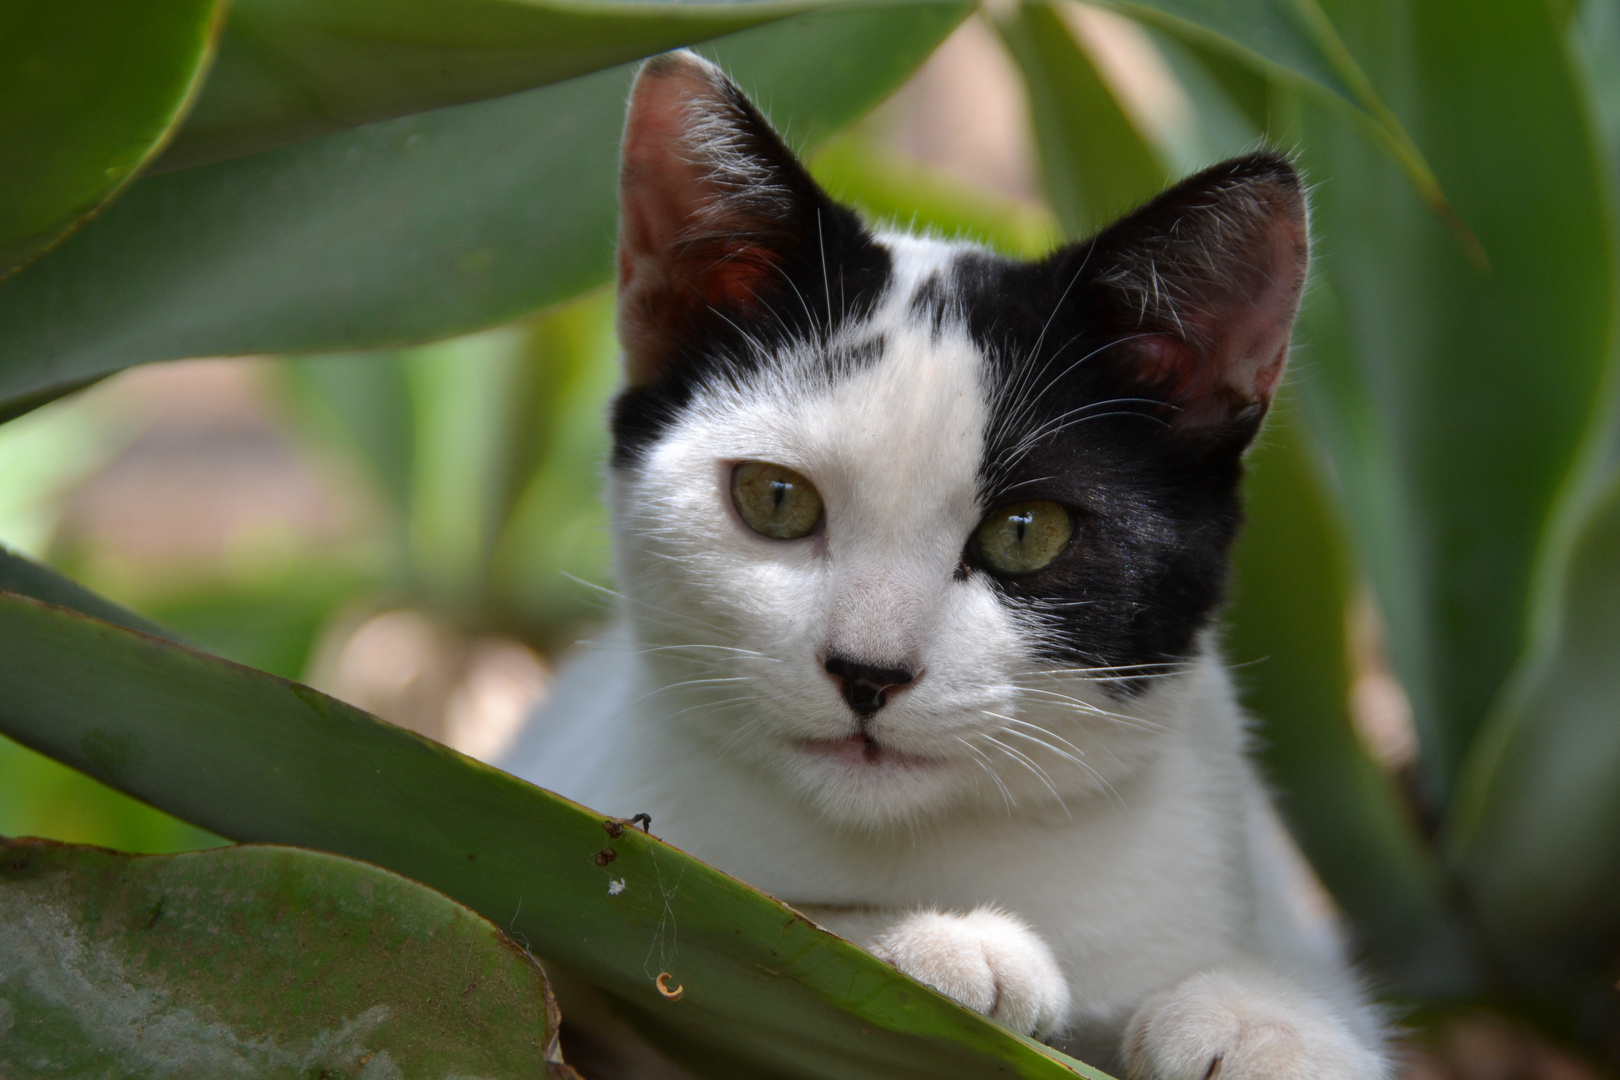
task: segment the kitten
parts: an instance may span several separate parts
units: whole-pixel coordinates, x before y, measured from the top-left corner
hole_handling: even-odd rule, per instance
[[[1231,543],[1238,528],[1241,461],[1281,377],[1307,264],[1307,210],[1299,178],[1287,160],[1267,152],[1227,162],[1183,182],[1090,240],[1023,264],[959,242],[873,231],[823,193],[752,105],[712,64],[680,51],[647,62],[634,87],[623,145],[618,273],[626,384],[614,407],[610,492],[623,611],[614,632],[574,664],[505,765],[533,781],[605,811],[651,810],[664,838],[783,899],[971,1009],[1139,1077],[1381,1077],[1388,1071],[1378,1021],[1331,944],[1290,913],[1272,811],[1247,755],[1245,721],[1213,640]]]

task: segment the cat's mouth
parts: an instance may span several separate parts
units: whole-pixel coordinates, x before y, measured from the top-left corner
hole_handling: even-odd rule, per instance
[[[833,760],[852,767],[922,767],[939,764],[936,760],[897,749],[865,733],[858,733],[842,739],[805,739],[800,744],[805,751],[813,755]]]

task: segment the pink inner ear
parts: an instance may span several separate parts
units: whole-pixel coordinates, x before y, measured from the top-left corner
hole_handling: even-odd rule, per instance
[[[719,70],[690,54],[674,53],[650,61],[633,88],[622,148],[620,188],[621,220],[617,267],[620,296],[620,330],[632,382],[640,384],[658,378],[687,322],[711,308],[740,308],[752,304],[762,279],[773,272],[778,256],[752,239],[762,223],[751,220],[747,183],[760,184],[758,177],[739,178],[725,175],[736,147],[712,145],[715,129],[747,123],[730,98]]]
[[[1206,308],[1181,315],[1193,341],[1187,342],[1168,335],[1151,335],[1133,344],[1144,380],[1165,388],[1181,410],[1175,425],[1191,428],[1221,422],[1250,408],[1266,406],[1276,391],[1286,364],[1291,328],[1303,286],[1307,255],[1303,221],[1280,214],[1270,219],[1248,265],[1239,264],[1232,280],[1214,283],[1218,295]]]
[[[682,66],[667,74],[646,73],[636,84],[627,119],[622,146],[620,189],[621,215],[620,256],[621,287],[626,286],[643,259],[664,260],[675,243],[718,194],[707,178],[689,136],[689,126],[704,91],[713,96],[713,88]]]

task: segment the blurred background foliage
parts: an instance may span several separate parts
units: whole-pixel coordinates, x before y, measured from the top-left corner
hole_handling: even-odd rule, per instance
[[[1087,233],[1184,174],[1267,141],[1296,153],[1312,185],[1316,257],[1288,387],[1251,459],[1250,522],[1241,546],[1227,641],[1285,817],[1324,886],[1302,899],[1343,912],[1369,967],[1429,1047],[1410,1067],[1423,1075],[1591,1075],[1620,1066],[1620,477],[1616,187],[1620,171],[1620,0],[1332,0],[1079,4],[1024,4],[846,7],[716,55],[773,111],[827,189],[879,220],[973,239],[1024,257]],[[137,50],[150,72],[39,61],[0,70],[0,134],[23,139],[21,100],[85,109],[37,71],[147,87],[102,145],[87,139],[0,183],[0,259],[21,268],[0,284],[0,417],[0,540],[223,656],[318,687],[478,757],[497,756],[571,644],[590,634],[612,601],[601,485],[605,409],[617,379],[610,290],[613,154],[631,58],[765,21],[766,5],[669,5],[654,19],[497,5],[436,39],[441,4],[347,5],[241,0],[223,25],[218,5],[169,3],[167,49]],[[219,840],[0,738],[0,830],[144,851],[184,850]],[[57,38],[43,16],[4,46],[18,55]],[[60,240],[144,162],[146,173],[91,224]],[[771,19],[817,5],[771,5]]]

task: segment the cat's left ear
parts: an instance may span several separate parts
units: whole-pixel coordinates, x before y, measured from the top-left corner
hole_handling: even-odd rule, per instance
[[[790,278],[800,276],[808,245],[825,260],[837,260],[836,240],[854,218],[827,198],[765,119],[717,66],[683,49],[646,61],[633,86],[621,150],[620,199],[621,220],[618,250],[619,330],[631,386],[657,383],[718,335],[762,313],[810,306],[808,295],[782,303]]]
[[[1109,333],[1122,342],[1112,362],[1124,366],[1131,381],[1176,407],[1172,428],[1189,433],[1232,428],[1251,432],[1264,413],[1282,377],[1309,259],[1308,211],[1301,178],[1287,158],[1268,152],[1228,161],[1184,181],[1109,228],[1072,254],[1086,268],[1079,274]]]

